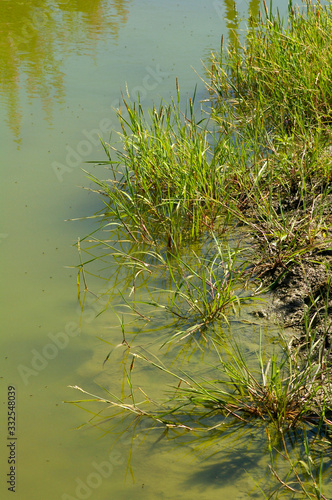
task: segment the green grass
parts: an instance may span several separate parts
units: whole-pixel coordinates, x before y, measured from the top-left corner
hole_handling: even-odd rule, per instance
[[[79,279],[91,263],[109,255],[127,277],[123,289],[117,291],[134,314],[148,322],[145,306],[159,309],[179,319],[178,328],[170,339],[171,343],[201,336],[207,344],[212,342],[218,357],[213,378],[197,379],[190,373],[172,371],[145,353],[128,350],[138,362],[144,362],[175,378],[179,386],[167,403],[152,402],[142,390],[143,399],[138,402],[131,378],[134,362],[126,373],[130,399],[92,397],[119,411],[150,419],[165,429],[184,429],[195,432],[203,427],[213,433],[215,416],[249,425],[264,425],[270,451],[276,446],[278,453],[289,467],[283,479],[272,461],[271,470],[280,485],[269,498],[282,494],[324,499],[323,466],[313,455],[315,440],[307,437],[314,429],[318,440],[331,428],[332,393],[331,389],[330,294],[330,267],[326,265],[326,286],[309,291],[303,306],[302,343],[297,348],[281,339],[282,350],[265,356],[262,346],[257,355],[256,368],[249,365],[239,343],[230,337],[211,335],[212,325],[231,324],[233,310],[247,299],[244,293],[245,286],[262,281],[276,288],[281,279],[294,269],[304,269],[308,263],[316,264],[331,251],[332,152],[332,20],[331,1],[325,5],[306,3],[302,10],[291,5],[287,22],[268,12],[249,22],[248,31],[243,47],[238,40],[211,57],[211,63],[207,70],[206,87],[208,104],[198,110],[194,95],[184,112],[177,83],[176,99],[145,112],[140,103],[125,101],[118,113],[121,129],[118,142],[103,143],[107,159],[99,162],[109,166],[110,179],[93,179],[105,202],[103,222],[104,240],[95,235],[90,236],[89,257],[80,264]],[[288,433],[297,428],[302,435],[302,456],[295,459],[289,449]],[[135,293],[143,283],[150,295],[148,300],[136,299]],[[102,258],[94,255],[91,248],[102,247]],[[205,252],[207,240],[213,245]],[[125,294],[129,287],[131,300]],[[233,241],[241,234],[237,245]]]
[[[120,137],[121,147],[117,149],[107,143],[103,145],[109,159],[102,163],[110,164],[112,176],[109,180],[103,181],[93,178],[107,198],[107,216],[116,223],[123,226],[133,241],[148,243],[152,245],[165,245],[170,249],[177,248],[183,240],[196,239],[201,235],[203,229],[216,229],[222,207],[215,203],[222,190],[220,174],[221,164],[230,153],[226,138],[219,141],[212,149],[210,141],[216,142],[209,129],[209,121],[202,115],[198,120],[194,113],[194,98],[189,103],[189,110],[184,114],[180,109],[179,102],[168,105],[162,104],[150,112],[146,118],[140,103],[134,104],[124,101],[126,116],[120,109],[118,113],[122,129]]]
[[[306,136],[308,129],[315,134],[321,130],[327,133],[331,120],[332,89],[330,84],[332,75],[331,57],[332,41],[331,5],[314,4],[308,1],[303,12],[290,4],[287,23],[277,15],[268,14],[265,2],[266,19],[250,19],[245,47],[233,46],[225,56],[223,50],[220,57],[216,54],[211,72],[211,83],[214,93],[214,97],[222,110],[226,99],[227,111],[233,113],[241,122],[245,116],[247,121],[256,124],[260,121],[268,124],[279,137],[284,135],[289,136],[293,134]]]
[[[213,324],[228,324],[231,316],[238,311],[243,303],[260,299],[250,290],[250,272],[246,258],[247,251],[241,247],[240,239],[232,248],[212,232],[210,239],[205,240],[204,245],[198,244],[196,252],[193,247],[172,253],[168,250],[162,252],[158,246],[142,245],[126,240],[122,232],[117,231],[117,241],[104,241],[90,234],[89,240],[90,246],[85,245],[85,250],[88,254],[86,261],[82,259],[78,275],[79,297],[82,307],[88,289],[87,285],[88,275],[85,271],[93,262],[104,263],[103,270],[114,267],[120,271],[124,279],[116,278],[116,293],[110,289],[107,293],[111,296],[120,295],[124,303],[134,316],[148,321],[153,318],[155,310],[164,310],[166,315],[170,315],[177,321],[175,333],[169,338],[168,342],[184,340],[190,337],[201,338],[207,341],[205,334]],[[93,254],[94,249],[102,247],[102,256]],[[111,300],[107,300],[107,306],[111,306]],[[145,288],[143,299],[141,292]]]
[[[313,361],[310,355],[303,361],[302,355],[289,347],[283,338],[279,339],[284,350],[267,354],[260,345],[255,365],[247,360],[238,343],[232,336],[226,342],[213,344],[219,360],[214,367],[213,378],[193,376],[187,371],[170,369],[155,356],[143,349],[135,350],[128,348],[131,362],[130,367],[126,372],[127,389],[122,397],[118,397],[106,388],[103,396],[91,394],[78,387],[74,387],[91,397],[73,402],[77,404],[96,402],[105,406],[104,410],[93,412],[93,425],[110,418],[114,423],[118,417],[132,415],[131,424],[135,426],[138,418],[149,421],[144,431],[171,432],[170,437],[190,431],[195,437],[210,435],[210,448],[214,439],[222,440],[234,429],[251,432],[253,427],[258,434],[260,427],[264,427],[266,454],[270,449],[271,457],[270,469],[279,484],[267,498],[277,496],[283,490],[304,495],[300,498],[326,498],[323,493],[322,449],[328,452],[330,440],[332,405],[330,371],[326,364],[326,357]],[[165,382],[174,379],[174,390],[170,391],[167,400],[155,402],[133,381],[135,370],[139,372],[143,363],[164,373]],[[303,435],[303,450],[297,440]]]
[[[106,214],[113,228],[121,226],[135,243],[143,243],[176,251],[191,241],[198,240],[207,231],[222,232],[232,223],[246,224],[261,243],[258,248],[266,270],[274,272],[277,267],[289,267],[305,254],[331,245],[330,221],[332,163],[330,156],[331,146],[332,66],[331,62],[332,44],[331,4],[324,6],[306,3],[305,13],[290,6],[287,26],[278,16],[267,15],[266,19],[251,20],[244,46],[238,43],[212,56],[211,65],[207,71],[210,106],[198,111],[194,96],[189,100],[186,111],[182,111],[178,82],[176,99],[169,104],[163,103],[146,113],[139,102],[133,103],[125,100],[118,113],[122,131],[119,135],[120,146],[103,143],[108,160],[100,162],[110,166],[111,178],[106,180],[93,179],[105,196]]]

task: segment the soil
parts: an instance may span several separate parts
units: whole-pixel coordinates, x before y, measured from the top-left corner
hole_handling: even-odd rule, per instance
[[[305,343],[307,338],[308,324],[315,333],[317,338],[324,339],[325,345],[328,349],[332,344],[332,250],[326,250],[312,254],[303,260],[300,265],[295,265],[288,271],[283,270],[279,271],[279,275],[267,276],[264,281],[272,287],[269,304],[266,308],[255,312],[254,316],[273,318],[281,320],[285,328],[291,328],[294,334],[293,344]]]
[[[289,269],[280,267],[274,272],[266,273],[262,282],[271,289],[269,304],[266,308],[253,314],[257,316],[280,320],[285,328],[290,328],[294,335],[294,343],[307,344],[308,328],[322,339],[328,347],[332,346],[332,248],[328,246],[332,239],[332,194],[326,197],[323,212],[326,224],[325,229],[327,238],[324,242],[323,236],[318,236],[316,249],[302,256],[300,265],[293,262]],[[284,213],[292,214],[299,213],[305,219],[305,211],[299,207],[299,202],[295,197],[283,201],[283,209]],[[254,207],[249,207],[248,214],[255,215]],[[314,196],[312,200],[308,199],[308,206],[314,205]],[[274,208],[278,212],[278,201],[276,198]]]

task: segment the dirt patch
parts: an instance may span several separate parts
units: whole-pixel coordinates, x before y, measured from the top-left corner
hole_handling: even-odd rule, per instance
[[[309,331],[324,342],[327,349],[332,345],[332,250],[314,253],[299,264],[294,264],[290,270],[279,271],[279,275],[265,277],[266,284],[271,285],[271,301],[266,310],[260,311],[262,317],[276,317],[281,320],[285,328],[291,328],[294,332],[294,343],[302,343],[306,341]]]

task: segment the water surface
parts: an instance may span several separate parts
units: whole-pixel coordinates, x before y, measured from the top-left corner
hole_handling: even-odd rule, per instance
[[[2,213],[0,236],[2,273],[1,398],[5,402],[8,384],[15,386],[17,394],[17,498],[24,500],[90,498],[100,499],[161,498],[233,498],[261,498],[257,490],[251,491],[261,465],[266,469],[266,459],[257,446],[261,436],[253,436],[251,443],[234,445],[230,454],[219,454],[203,463],[191,443],[152,439],[135,446],[130,471],[127,462],[132,442],[124,423],[101,439],[102,432],[95,429],[74,430],[89,419],[89,415],[61,401],[80,397],[67,385],[79,385],[91,391],[99,391],[98,383],[121,390],[120,349],[104,369],[102,365],[109,348],[99,338],[120,344],[122,336],[118,318],[110,311],[95,319],[98,306],[91,299],[81,319],[77,300],[76,279],[78,256],[74,243],[97,227],[94,219],[72,222],[64,221],[91,215],[103,207],[100,198],[79,187],[92,185],[81,169],[105,176],[104,168],[83,164],[90,160],[105,159],[97,135],[108,141],[111,130],[119,129],[113,109],[127,90],[134,100],[139,92],[144,107],[175,94],[176,76],[183,96],[191,95],[196,84],[199,98],[204,95],[204,86],[196,72],[203,76],[202,60],[206,64],[211,50],[219,48],[221,35],[235,37],[231,30],[244,28],[239,23],[240,16],[257,13],[257,2],[240,2],[236,10],[233,2],[188,0],[163,2],[155,0],[28,0],[2,0],[0,10],[0,92],[1,191]],[[140,384],[157,396],[162,394],[165,378],[147,368],[139,368]],[[5,438],[2,434],[1,461],[1,498],[11,498],[3,482],[8,468]],[[145,342],[153,349],[158,347],[159,335],[167,335],[167,329],[161,325]],[[191,364],[201,370],[200,356],[194,357]],[[286,9],[285,0],[277,3],[282,13]],[[91,280],[91,286],[100,291],[100,282]],[[6,419],[4,406],[1,412],[2,426]]]

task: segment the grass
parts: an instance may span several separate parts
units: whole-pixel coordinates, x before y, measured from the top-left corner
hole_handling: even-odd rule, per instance
[[[178,387],[167,403],[154,403],[142,390],[143,400],[137,402],[131,379],[134,362],[126,373],[130,403],[121,398],[92,398],[140,418],[149,418],[163,428],[198,432],[198,422],[205,421],[203,427],[213,433],[215,417],[228,421],[265,426],[269,450],[275,449],[290,468],[283,478],[271,461],[271,471],[287,495],[324,499],[323,466],[313,457],[314,435],[320,440],[331,431],[331,414],[330,267],[326,264],[326,283],[314,290],[307,277],[331,254],[332,150],[331,122],[332,118],[332,22],[331,1],[324,5],[307,2],[302,10],[290,4],[287,23],[269,12],[264,2],[264,16],[250,20],[244,46],[235,37],[227,50],[222,46],[220,54],[213,54],[206,78],[207,103],[198,110],[195,94],[183,111],[178,81],[176,85],[176,98],[169,104],[163,103],[147,112],[141,106],[126,99],[118,114],[121,127],[118,146],[113,142],[103,144],[107,159],[99,162],[109,166],[110,179],[93,179],[106,204],[103,222],[104,240],[90,235],[90,242],[103,248],[102,254],[114,258],[121,270],[129,270],[125,288],[118,293],[124,298],[129,281],[131,301],[124,299],[133,312],[146,321],[148,316],[139,310],[140,304],[159,308],[179,319],[180,328],[169,341],[181,341],[199,335],[214,345],[217,356],[213,378],[199,380],[189,373],[171,371],[160,362],[128,348],[133,360],[143,361],[176,379]],[[216,323],[230,323],[233,308],[245,302],[244,285],[262,282],[275,288],[295,270],[303,270],[303,285],[310,291],[302,298],[302,344],[297,347],[281,340],[282,351],[267,356],[259,349],[256,367],[249,366],[239,344],[229,337],[226,342],[209,334]],[[295,460],[289,450],[288,434],[297,428],[302,436],[302,456]],[[144,304],[134,296],[143,280],[152,298]],[[85,276],[85,269],[98,256],[89,255],[88,259],[80,264],[79,276]],[[246,235],[237,246],[228,242],[232,234]],[[165,303],[153,297],[162,292],[170,293]],[[212,243],[213,251],[204,252],[207,239]],[[282,494],[278,487],[269,498]],[[164,285],[159,291],[155,285],[158,280]],[[122,241],[114,242],[120,232]]]
[[[268,14],[265,3],[266,19],[250,20],[245,46],[236,45],[212,57],[212,65],[208,72],[210,97],[212,101],[212,119],[218,123],[221,131],[233,130],[235,144],[242,144],[238,149],[237,161],[228,167],[228,190],[233,192],[228,199],[232,199],[231,211],[253,230],[263,244],[260,249],[265,268],[274,272],[277,266],[288,266],[314,249],[331,244],[330,224],[331,162],[330,158],[331,134],[330,130],[332,97],[331,84],[331,2],[324,6],[307,2],[304,14],[290,5],[287,27],[279,17]],[[257,215],[255,226],[248,216],[248,211]],[[243,144],[249,145],[250,155],[243,154]],[[276,249],[271,248],[271,241]]]
[[[230,110],[240,122],[246,117],[247,123],[257,125],[258,121],[265,122],[277,137],[296,135],[306,137],[308,131],[314,134],[327,132],[331,121],[331,111],[332,93],[330,84],[332,75],[331,60],[331,5],[314,4],[308,1],[304,13],[290,3],[287,24],[277,15],[269,14],[264,1],[266,19],[250,19],[245,47],[240,47],[236,44],[224,57],[224,51],[215,58],[211,73],[214,97],[222,110],[226,98],[228,114]]]
[[[195,268],[189,265],[177,256],[173,256],[172,260],[175,264],[177,271],[177,276],[173,273],[174,266],[169,266],[172,280],[176,288],[170,307],[179,318],[188,320],[191,317],[197,316],[199,320],[199,327],[204,328],[216,318],[223,317],[226,321],[225,311],[232,305],[238,305],[246,299],[234,293],[236,289],[241,290],[240,285],[240,281],[245,273],[245,269],[236,263],[238,256],[236,251],[228,249],[228,255],[225,257],[220,245],[216,240],[216,255],[209,259],[202,259],[195,254]],[[183,307],[183,302],[187,303],[187,311]],[[180,303],[177,303],[177,299],[180,299]]]
[[[169,105],[162,104],[152,110],[147,119],[139,101],[137,105],[123,100],[127,116],[119,109],[118,114],[122,129],[120,150],[104,142],[104,148],[108,158],[104,163],[111,166],[112,178],[106,182],[93,178],[107,198],[107,216],[123,226],[133,241],[148,243],[152,245],[164,244],[170,249],[176,248],[185,240],[199,238],[203,228],[215,229],[218,224],[218,217],[222,207],[214,203],[220,192],[220,161],[230,154],[226,139],[224,143],[220,139],[214,150],[209,143],[214,140],[208,127],[209,121],[202,116],[198,120],[194,113],[195,95],[189,103],[189,109],[185,114],[180,110],[179,99]]]
[[[287,492],[304,493],[306,498],[326,498],[322,492],[322,481],[323,467],[315,458],[314,446],[322,446],[326,450],[330,445],[328,436],[332,426],[331,415],[332,407],[330,371],[321,358],[314,362],[309,354],[304,364],[302,355],[295,351],[281,338],[282,352],[267,355],[260,346],[255,367],[249,364],[237,341],[231,336],[226,342],[213,344],[219,360],[214,367],[213,378],[200,378],[187,372],[171,370],[157,358],[142,349],[136,352],[128,348],[131,360],[130,368],[126,371],[127,387],[127,396],[117,397],[105,388],[105,396],[92,395],[79,387],[75,387],[93,399],[74,401],[79,404],[93,401],[106,404],[104,411],[94,414],[97,420],[114,419],[115,415],[132,415],[137,423],[137,418],[147,419],[150,423],[145,429],[173,432],[191,432],[197,435],[217,433],[219,439],[231,429],[241,425],[248,429],[264,427],[266,436],[266,447],[271,453],[271,471]],[[175,382],[175,387],[168,399],[162,402],[153,401],[140,387],[135,387],[132,373],[143,363],[161,371],[168,381],[171,376]],[[303,434],[304,443],[301,458],[294,458],[292,439],[299,436],[299,432]],[[273,489],[273,494],[265,498],[271,498],[279,492],[279,486]],[[290,465],[285,477],[284,462]],[[283,480],[279,471],[283,471]]]
[[[93,235],[89,237],[90,247],[84,247],[89,257],[83,262],[82,258],[78,275],[79,299],[82,305],[87,292],[87,280],[85,269],[94,261],[107,263],[100,255],[93,256],[92,249],[102,247],[102,254],[113,259],[113,264],[123,275],[123,281],[116,279],[117,293],[135,317],[149,321],[153,315],[153,309],[163,310],[177,320],[176,331],[167,341],[170,342],[184,340],[190,336],[206,340],[205,333],[213,323],[228,323],[229,316],[239,310],[242,303],[259,299],[247,289],[250,273],[246,258],[247,251],[241,247],[240,240],[231,247],[212,233],[210,238],[206,240],[203,246],[199,245],[196,251],[192,248],[172,253],[168,250],[163,252],[156,246],[142,246],[121,238],[121,233],[117,232],[117,242],[101,240]],[[143,299],[140,292],[144,287],[145,293]],[[107,294],[115,295],[110,290]],[[111,305],[111,301],[107,301],[107,305]],[[112,266],[109,261],[107,268]]]

